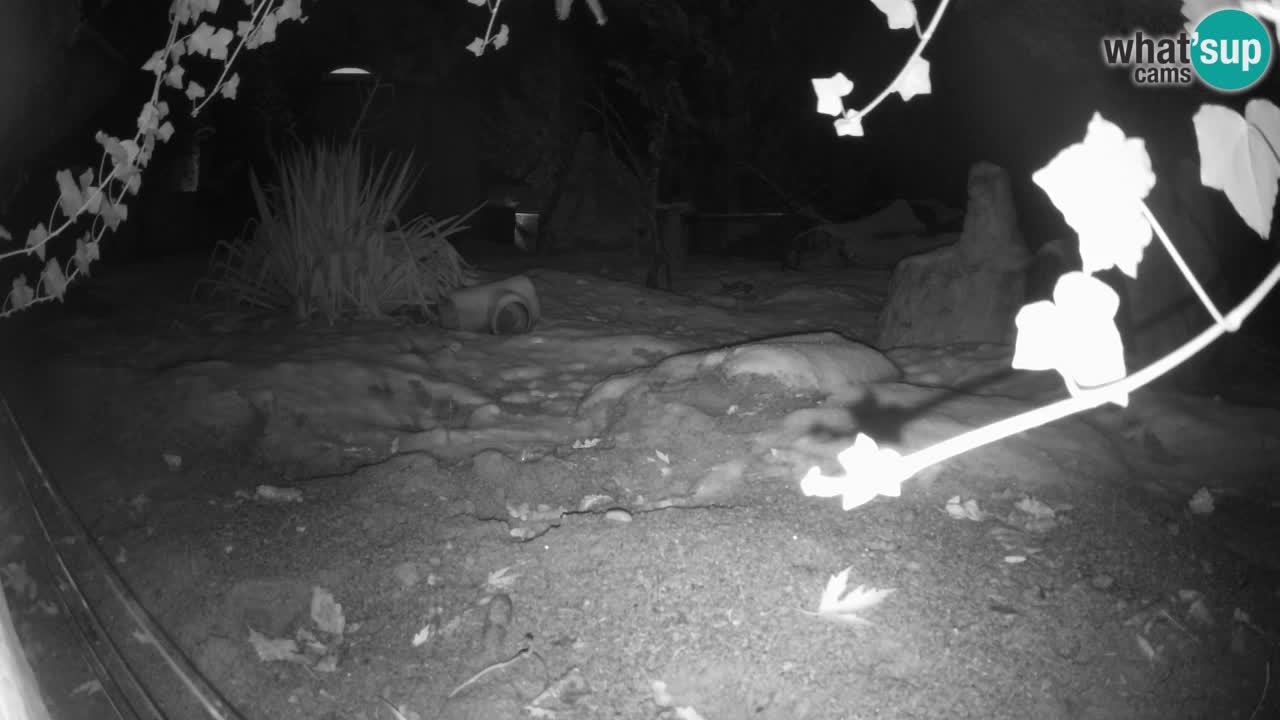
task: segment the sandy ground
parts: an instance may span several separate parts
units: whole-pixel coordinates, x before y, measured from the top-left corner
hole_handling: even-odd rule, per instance
[[[244,719],[767,718],[1280,718],[1280,475],[1280,411],[1241,402],[1274,395],[1265,363],[1242,351],[1218,398],[1146,391],[1127,410],[1101,409],[957,458],[905,483],[902,494],[843,512],[837,500],[803,497],[797,483],[810,464],[826,467],[859,430],[908,452],[1058,396],[1054,377],[1008,372],[1009,349],[989,346],[893,350],[885,358],[847,341],[870,338],[889,277],[884,272],[793,273],[747,264],[696,265],[670,295],[638,286],[632,258],[593,256],[528,266],[515,259],[483,265],[495,277],[528,270],[543,300],[544,320],[531,335],[495,337],[392,324],[302,329],[277,320],[228,316],[185,302],[191,268],[178,263],[149,278],[107,274],[65,309],[11,328],[6,345],[24,348],[4,387],[40,460],[136,598]],[[110,717],[54,591],[27,501],[5,488],[0,579],[60,718]],[[57,541],[91,605],[170,717],[199,717],[188,693],[136,634],[83,543]],[[831,577],[848,568],[848,585],[893,590],[852,624],[812,616]]]

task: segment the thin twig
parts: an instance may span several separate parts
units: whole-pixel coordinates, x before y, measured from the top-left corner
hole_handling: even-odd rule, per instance
[[[522,649],[509,659],[488,666],[478,672],[466,680],[447,695],[445,699],[452,699],[469,687],[475,684],[486,676],[499,671],[515,663],[529,654],[530,651],[528,647]]]
[[[1255,720],[1263,706],[1269,689],[1270,679],[1270,662],[1268,661],[1265,666],[1265,675],[1264,686],[1262,693],[1248,720]]]

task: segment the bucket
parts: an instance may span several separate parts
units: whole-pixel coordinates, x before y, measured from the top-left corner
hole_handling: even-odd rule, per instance
[[[529,278],[523,275],[517,275],[506,279],[459,289],[449,294],[441,301],[439,310],[442,324],[445,328],[473,332],[485,332],[497,335],[528,333],[540,319],[540,308],[535,288]]]

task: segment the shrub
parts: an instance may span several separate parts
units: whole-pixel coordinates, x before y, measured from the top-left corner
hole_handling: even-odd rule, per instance
[[[449,238],[460,231],[473,212],[439,221],[423,214],[402,224],[398,214],[418,177],[410,177],[412,156],[395,165],[388,156],[375,170],[358,143],[322,144],[274,157],[278,182],[265,189],[253,173],[250,180],[259,216],[243,237],[218,243],[207,279],[215,294],[244,306],[273,311],[292,310],[300,321],[320,316],[331,324],[342,318],[383,318],[396,311],[411,310],[435,321],[439,299],[468,280],[471,269],[449,242]]]

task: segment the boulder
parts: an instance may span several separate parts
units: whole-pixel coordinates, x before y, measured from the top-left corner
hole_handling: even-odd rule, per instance
[[[982,161],[971,168],[968,179],[968,202],[963,230],[956,244],[905,258],[894,269],[887,301],[882,313],[878,347],[885,348],[914,345],[946,345],[956,343],[1011,343],[1015,336],[1014,317],[1025,301],[1026,270],[1031,258],[1018,227],[1010,181],[1004,169]]]

